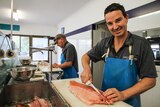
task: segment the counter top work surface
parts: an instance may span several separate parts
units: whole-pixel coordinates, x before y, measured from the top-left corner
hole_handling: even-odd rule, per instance
[[[158,72],[160,72],[160,65],[158,66],[156,66],[157,73]]]
[[[62,97],[73,107],[131,107],[131,106],[124,102],[120,101],[115,103],[116,104],[110,105],[104,105],[100,104],[88,105],[84,103],[81,101],[71,93],[68,87],[69,87],[69,82],[70,80],[74,80],[78,82],[80,82],[82,81],[78,78],[73,78],[75,79],[70,79],[54,80],[52,81],[52,85],[55,87],[59,94],[61,94]]]

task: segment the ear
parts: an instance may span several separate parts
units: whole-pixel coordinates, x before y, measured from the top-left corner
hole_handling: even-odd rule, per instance
[[[129,15],[127,13],[126,18],[127,19],[129,19]]]
[[[127,13],[126,17],[127,23],[129,18],[128,14]]]

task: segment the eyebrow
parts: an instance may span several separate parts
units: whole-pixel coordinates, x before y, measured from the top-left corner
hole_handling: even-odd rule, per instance
[[[115,22],[119,21],[118,22],[122,20],[123,18],[122,17],[119,17],[113,21]],[[109,21],[110,22],[106,22],[107,25],[109,25],[113,23]]]

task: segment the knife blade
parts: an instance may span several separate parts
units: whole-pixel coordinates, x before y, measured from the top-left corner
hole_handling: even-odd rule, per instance
[[[86,84],[87,86],[91,86],[98,94],[102,95],[99,91],[91,82],[92,81],[87,81]]]
[[[107,102],[109,105],[110,103],[109,102],[110,101],[106,99],[102,93],[100,93],[100,91],[93,85],[91,81],[87,81],[85,84],[88,86],[91,86],[101,97],[101,101]]]

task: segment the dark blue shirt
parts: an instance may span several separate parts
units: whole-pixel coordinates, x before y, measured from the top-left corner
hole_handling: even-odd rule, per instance
[[[128,59],[129,55],[129,45],[132,45],[132,55],[134,56],[134,60],[136,64],[138,72],[139,78],[149,77],[153,78],[157,77],[157,74],[154,62],[154,57],[153,52],[148,41],[145,38],[132,34],[129,31],[129,34],[126,40],[122,46],[118,51],[119,52],[115,52],[114,45],[114,36],[107,37],[103,39],[99,42],[97,43],[95,47],[94,47],[87,53],[92,61],[96,62],[102,60],[104,60],[105,59],[101,57],[106,53],[108,48],[110,48],[109,55],[109,57],[119,58]]]

